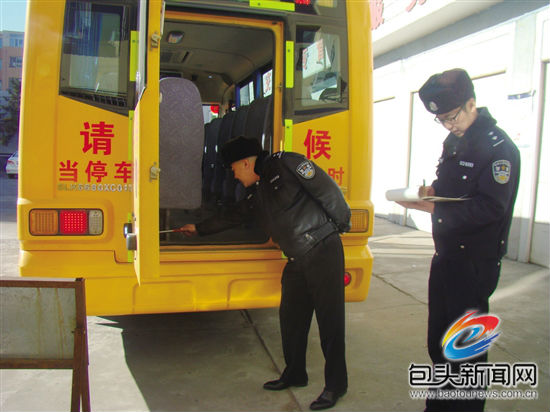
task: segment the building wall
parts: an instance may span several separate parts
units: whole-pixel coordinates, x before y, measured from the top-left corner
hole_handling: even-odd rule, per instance
[[[0,34],[0,58],[1,62],[0,71],[0,91],[4,92],[9,89],[9,78],[21,78],[22,74],[23,39],[23,32],[16,32],[2,31]]]
[[[418,96],[418,90],[431,74],[457,67],[465,68],[474,80],[478,107],[486,106],[520,149],[522,160],[520,187],[510,236],[509,257],[549,266],[550,235],[548,230],[550,219],[548,157],[550,94],[549,90],[550,34],[550,9],[549,5],[525,12],[525,3],[532,5],[536,2],[509,2],[505,1],[446,26],[414,40],[409,44],[395,44],[393,48],[375,57],[374,86],[374,154],[372,195],[376,213],[398,223],[429,231],[431,227],[429,215],[423,212],[408,210],[385,200],[385,191],[392,188],[421,185],[425,181],[430,184],[435,177],[436,164],[442,150],[442,143],[448,132],[433,121],[433,116],[425,110]],[[427,6],[430,0],[424,0],[423,6]]]
[[[4,100],[8,95],[8,91],[11,78],[17,78],[21,79],[22,75],[23,42],[24,36],[24,32],[0,31],[0,104],[4,104]],[[17,150],[18,142],[17,137],[13,137],[7,145],[0,145],[0,154],[10,154]],[[5,115],[4,111],[0,108],[0,119]]]

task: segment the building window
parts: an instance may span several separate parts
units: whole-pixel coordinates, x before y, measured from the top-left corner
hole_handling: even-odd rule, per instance
[[[21,48],[23,47],[24,40],[22,35],[11,35],[10,38],[10,47]]]
[[[22,66],[22,57],[20,56],[10,56],[10,60],[9,67],[12,68],[21,68]]]

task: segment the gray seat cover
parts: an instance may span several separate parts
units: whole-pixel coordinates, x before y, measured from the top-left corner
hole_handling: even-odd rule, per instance
[[[202,160],[204,148],[204,124],[201,98],[197,87],[190,80],[179,78],[165,78],[160,80],[160,87],[161,99],[159,111],[159,138],[160,148],[159,158],[161,171],[160,176],[160,208],[195,209],[201,207],[202,185]]]

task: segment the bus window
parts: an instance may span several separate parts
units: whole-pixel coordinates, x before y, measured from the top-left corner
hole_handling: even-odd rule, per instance
[[[297,37],[298,53],[296,67],[296,83],[295,98],[297,111],[311,109],[327,108],[331,107],[344,108],[346,90],[345,90],[347,74],[342,63],[342,52],[341,45],[343,41],[340,35],[327,32],[319,27],[297,27]]]
[[[239,92],[240,94],[240,104],[241,106],[245,106],[251,104],[254,99],[254,83],[255,82],[251,81],[241,87]]]
[[[64,26],[61,65],[60,92],[64,95],[120,107],[127,107],[128,83],[128,50],[129,46],[127,31],[124,26],[128,24],[129,8],[121,5],[113,5],[95,4],[79,1],[72,1],[67,3],[67,9]]]
[[[208,124],[209,123],[213,120],[219,118],[220,114],[220,106],[218,105],[207,104],[203,104],[203,110],[204,124]]]
[[[272,93],[272,87],[273,80],[272,78],[273,74],[273,70],[271,68],[270,70],[263,74],[262,77],[262,93],[264,97],[270,96]]]

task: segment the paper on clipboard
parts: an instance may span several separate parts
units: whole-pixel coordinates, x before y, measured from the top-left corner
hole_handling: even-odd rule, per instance
[[[386,191],[386,199],[390,201],[420,201],[422,200],[436,202],[446,202],[461,201],[468,200],[468,198],[462,197],[456,198],[433,196],[419,196],[419,188],[407,188],[394,189]]]

